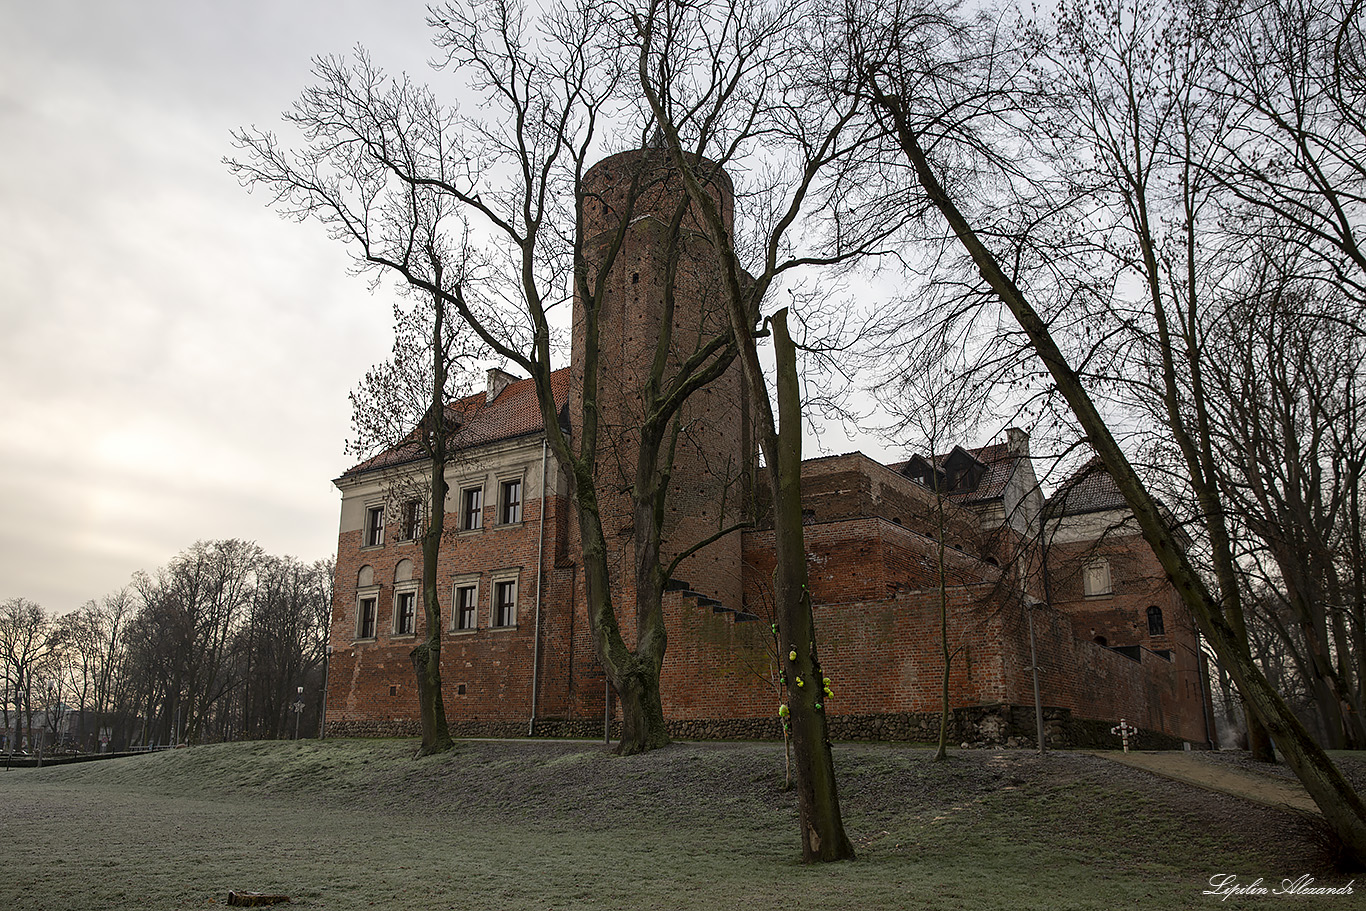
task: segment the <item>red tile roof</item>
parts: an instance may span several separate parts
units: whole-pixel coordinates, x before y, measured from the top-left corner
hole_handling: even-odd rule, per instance
[[[452,442],[456,451],[532,434],[541,434],[544,429],[534,382],[530,377],[508,384],[492,401],[486,401],[486,393],[480,392],[460,399],[447,406],[448,415],[459,421],[460,426]],[[373,470],[405,464],[425,458],[416,439],[408,439],[348,469],[341,477],[347,477]],[[557,411],[563,422],[568,399],[570,372],[567,367],[551,372],[551,387]]]

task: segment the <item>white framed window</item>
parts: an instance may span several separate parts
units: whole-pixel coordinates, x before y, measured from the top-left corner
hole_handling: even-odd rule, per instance
[[[501,525],[517,524],[522,521],[522,507],[523,487],[522,478],[518,478],[501,480],[499,484],[498,521]]]
[[[368,584],[358,587],[355,615],[355,639],[375,639],[377,634],[377,612],[381,586],[373,584]],[[369,566],[362,568],[361,577],[366,579],[369,575]]]
[[[1112,586],[1109,560],[1102,559],[1088,564],[1083,567],[1082,574],[1083,589],[1085,597],[1100,597],[1112,594]]]
[[[479,596],[479,577],[477,573],[456,577],[453,590],[452,629],[458,632],[474,631],[477,627]]]
[[[513,628],[517,626],[518,579],[520,570],[511,570],[491,574],[490,628]]]
[[[460,497],[460,530],[465,531],[470,531],[482,529],[483,507],[483,486],[462,487]]]
[[[395,626],[394,633],[399,636],[415,634],[416,602],[416,591],[395,592],[394,622]]]
[[[410,636],[416,633],[417,600],[418,596],[417,583],[411,583],[400,587],[396,586],[393,602],[393,635],[398,636]]]
[[[362,547],[378,547],[384,544],[384,504],[375,504],[366,507]]]
[[[415,566],[412,560],[404,558],[398,562],[394,570],[391,627],[391,635],[400,637],[415,635],[420,579],[414,579]]]

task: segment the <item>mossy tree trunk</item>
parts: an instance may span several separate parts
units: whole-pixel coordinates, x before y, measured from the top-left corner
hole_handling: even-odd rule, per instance
[[[808,577],[802,518],[801,469],[801,407],[795,348],[787,327],[787,309],[780,310],[770,318],[774,337],[779,423],[775,428],[769,420],[757,429],[769,466],[768,476],[774,507],[775,563],[774,577],[775,605],[797,771],[796,779],[803,858],[806,862],[852,859],[856,853],[843,828],[825,710],[825,682],[817,651],[816,634]],[[767,397],[761,374],[751,394]]]

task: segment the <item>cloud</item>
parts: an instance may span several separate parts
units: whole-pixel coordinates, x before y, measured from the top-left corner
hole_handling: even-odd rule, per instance
[[[95,4],[54,1],[9,9],[0,51],[0,206],[7,214],[7,243],[0,247],[0,496],[7,518],[0,530],[0,597],[22,595],[63,611],[121,586],[136,569],[153,570],[198,538],[241,537],[312,560],[335,547],[337,498],[328,480],[346,467],[347,391],[389,349],[389,300],[349,273],[347,254],[314,225],[283,221],[239,187],[222,164],[232,128],[254,121],[269,124],[307,82],[311,55],[345,50],[364,38],[395,69],[422,70],[427,53],[423,4],[145,2]]]

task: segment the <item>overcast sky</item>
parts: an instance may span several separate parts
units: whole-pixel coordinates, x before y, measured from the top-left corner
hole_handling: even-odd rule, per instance
[[[269,129],[310,80],[310,60],[318,54],[348,53],[360,41],[391,74],[405,70],[448,91],[451,77],[431,74],[424,2],[416,0],[0,0],[0,511],[0,600],[22,595],[60,613],[120,588],[136,570],[154,570],[196,540],[237,537],[254,540],[270,552],[314,560],[335,551],[339,500],[330,480],[347,467],[348,393],[369,365],[384,359],[391,343],[389,298],[349,272],[346,252],[315,224],[286,222],[238,186],[223,164],[233,128],[254,124]],[[836,450],[855,448],[824,438]]]
[[[59,613],[118,588],[138,569],[154,570],[197,539],[240,537],[257,541],[270,552],[314,559],[335,551],[338,496],[329,481],[347,467],[343,446],[349,427],[348,390],[390,348],[390,301],[347,272],[347,254],[315,225],[286,222],[238,186],[220,160],[231,151],[229,130],[253,123],[269,128],[309,80],[310,57],[348,51],[361,40],[387,68],[425,74],[428,46],[422,1],[334,0],[0,0],[0,436],[0,599],[23,595]]]

